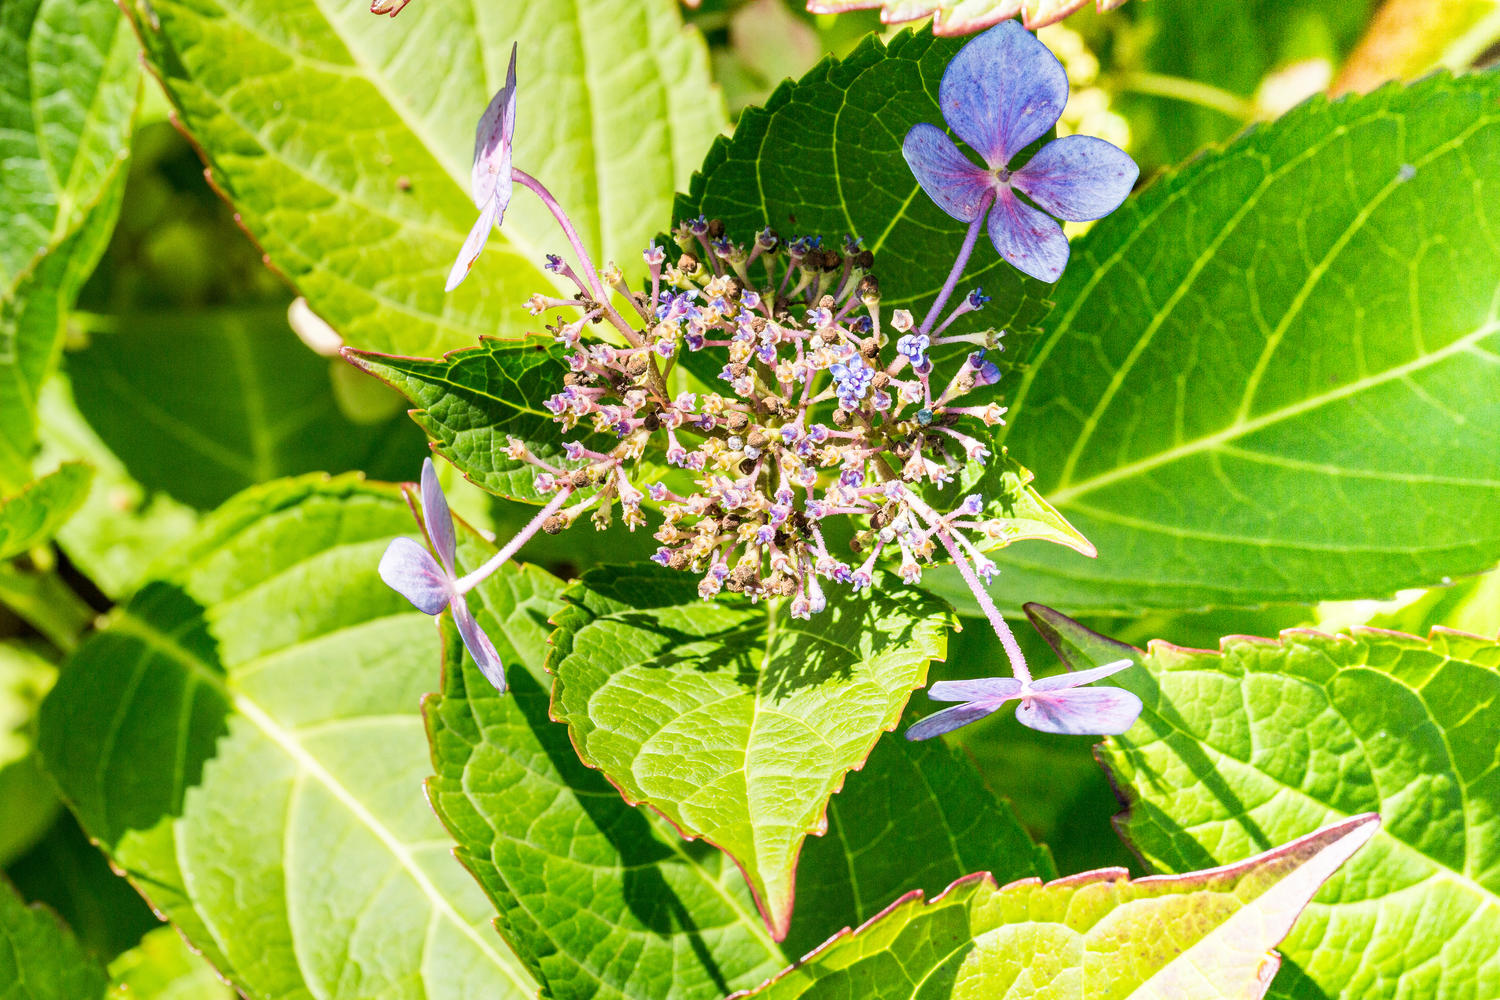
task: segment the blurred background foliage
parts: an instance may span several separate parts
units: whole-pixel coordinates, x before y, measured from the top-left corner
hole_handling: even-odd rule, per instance
[[[386,480],[414,477],[426,445],[395,396],[328,355],[307,323],[301,340],[287,319],[293,295],[239,228],[230,209],[205,182],[198,154],[168,120],[167,105],[150,80],[134,127],[129,174],[116,230],[68,321],[65,354],[41,401],[39,472],[68,459],[85,459],[97,470],[85,504],[51,546],[0,566],[0,865],[24,897],[54,906],[102,962],[133,948],[157,920],[60,807],[31,756],[33,711],[55,676],[55,665],[97,614],[130,593],[165,546],[227,497],[253,483],[311,470],[359,470]],[[1041,34],[1068,67],[1074,90],[1060,128],[1104,136],[1126,147],[1149,175],[1319,92],[1369,88],[1385,79],[1489,63],[1500,35],[1500,3],[1478,2],[1326,0],[1141,0],[1104,16],[1087,10]],[[1092,738],[1040,736],[1001,713],[960,733],[964,747],[1037,838],[1051,845],[1060,871],[1138,864],[1106,829],[1119,804],[1090,753]],[[684,14],[710,43],[714,72],[733,114],[765,100],[779,82],[851,50],[866,32],[887,30],[874,12],[814,17],[790,0],[707,0]],[[1272,635],[1287,627],[1368,624],[1422,634],[1436,624],[1492,635],[1500,631],[1500,577],[1492,574],[1390,601],[1205,612],[1087,623],[1138,646],[1154,639],[1212,649],[1226,633]],[[655,546],[649,536],[579,531],[534,542],[522,555],[566,576],[597,563],[645,557]],[[467,487],[445,466],[456,511],[477,527],[502,534],[532,513]],[[994,642],[976,627],[953,638],[947,672],[954,677],[993,674]],[[1039,662],[1051,660],[1027,625],[1020,625]]]

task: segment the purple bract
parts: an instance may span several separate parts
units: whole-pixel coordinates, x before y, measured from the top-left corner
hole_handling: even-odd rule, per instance
[[[999,255],[1023,272],[1046,282],[1058,281],[1069,258],[1069,245],[1056,219],[1082,221],[1101,218],[1120,206],[1140,173],[1133,159],[1112,144],[1092,136],[1065,136],[1046,145],[1019,169],[1008,169],[1013,158],[1055,125],[1067,101],[1068,83],[1064,68],[1048,48],[1014,21],[1005,21],[974,39],[948,64],[938,92],[943,117],[954,132],[984,159],[986,167],[975,166],[942,130],[926,122],[912,127],[903,142],[903,153],[922,189],[951,217],[977,225],[988,212],[987,231]]]
[[[1013,699],[1021,699],[1016,713],[1018,720],[1032,729],[1059,734],[1113,735],[1127,731],[1142,711],[1141,699],[1127,690],[1112,687],[1086,688],[1082,687],[1128,668],[1133,662],[1127,658],[1092,669],[1031,680],[1008,676],[934,683],[927,692],[933,700],[963,702],[920,720],[906,731],[907,740],[921,740],[933,738],[988,716]]]
[[[512,195],[513,186],[512,163],[512,143],[515,125],[517,84],[516,77],[517,46],[513,44],[505,85],[493,97],[477,125],[471,179],[473,200],[481,213],[471,229],[447,278],[445,290],[451,291],[463,281],[488,239],[492,230],[501,224]]]

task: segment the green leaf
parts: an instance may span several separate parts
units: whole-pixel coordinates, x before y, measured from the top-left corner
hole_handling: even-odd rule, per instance
[[[958,489],[952,490],[952,503],[946,506],[955,506],[963,495],[977,491],[984,499],[983,518],[999,521],[1003,532],[998,538],[976,537],[981,551],[992,551],[1021,541],[1034,540],[1051,542],[1065,546],[1091,558],[1096,555],[1095,547],[1032,487],[1034,474],[1014,461],[1003,448],[1000,455],[987,461],[973,483],[961,482]]]
[[[139,945],[111,962],[108,971],[113,984],[108,994],[109,1000],[231,1000],[237,995],[220,980],[209,964],[192,951],[175,928],[162,927],[148,933]]]
[[[392,536],[414,530],[409,510],[397,490],[348,477],[283,480],[244,492],[208,518],[152,579],[68,660],[41,713],[41,758],[87,830],[159,910],[238,988],[255,996],[524,997],[535,987],[489,926],[484,896],[450,857],[450,843],[420,793],[431,766],[417,703],[436,678],[413,665],[435,662],[439,646],[431,622],[380,581],[375,566]]]
[[[1122,868],[1071,876],[1046,885],[1034,878],[1001,888],[985,873],[960,880],[930,902],[913,892],[854,933],[841,935],[773,981],[747,995],[770,998],[1009,996],[1049,1000],[1080,997],[1138,1000],[1252,1000],[1263,995],[1280,962],[1273,950],[1320,886],[1377,831],[1379,817],[1367,816],[1345,821],[1232,866],[1184,875],[1129,881]]]
[[[93,1000],[103,996],[107,984],[103,970],[80,947],[71,933],[54,915],[39,907],[28,907],[4,878],[0,876],[0,996],[7,1000]]]
[[[484,887],[498,910],[497,925],[543,986],[543,996],[573,1000],[648,996],[662,1000],[714,1000],[735,989],[751,987],[848,924],[868,918],[902,891],[918,885],[934,891],[965,873],[986,868],[1005,880],[1053,871],[1044,852],[1031,845],[1007,809],[988,793],[968,760],[944,747],[887,736],[829,805],[827,835],[808,840],[797,872],[800,900],[788,938],[778,946],[763,926],[746,882],[725,854],[701,843],[685,842],[659,813],[627,804],[601,774],[581,764],[565,729],[548,718],[550,678],[542,670],[549,617],[559,610],[563,583],[531,567],[507,566],[471,593],[471,606],[507,663],[509,690],[499,696],[472,664],[451,632],[445,650],[443,694],[424,703],[437,774],[428,782],[428,796],[459,844],[458,855]],[[461,532],[458,563],[475,566],[494,549]]]
[[[32,483],[14,496],[0,498],[0,561],[6,560],[49,541],[82,503],[87,493],[92,471],[87,465],[75,462],[61,465],[51,473]]]
[[[779,940],[787,935],[792,914],[794,870],[805,836],[825,829],[825,806],[848,772],[862,766],[882,732],[894,728],[911,691],[925,682],[928,663],[944,655],[949,617],[941,602],[884,578],[866,595],[837,594],[822,613],[804,623],[790,618],[786,608],[734,600],[700,601],[689,575],[648,565],[591,571],[564,593],[569,605],[555,617],[553,716],[566,723],[582,761],[601,770],[629,801],[654,806],[688,838],[701,837],[729,854],[744,872],[767,924]]]
[[[110,598],[124,599],[145,579],[151,564],[193,530],[197,520],[196,512],[162,492],[149,490],[132,477],[124,464],[77,409],[66,374],[58,372],[44,384],[38,407],[42,448],[39,463],[84,461],[95,470],[86,499],[78,511],[61,527],[56,539],[73,564]]]
[[[42,836],[57,815],[56,795],[35,760],[33,726],[37,707],[54,682],[57,674],[55,665],[17,641],[0,642],[0,868],[4,868]]]
[[[1079,241],[1039,347],[1014,391],[1005,443],[1019,462],[1037,471],[1036,489],[1099,548],[1094,562],[1052,546],[1019,546],[1004,551],[995,594],[1010,607],[1030,599],[1085,610],[1198,607],[1368,597],[1488,568],[1500,560],[1500,521],[1494,499],[1500,476],[1500,330],[1492,311],[1500,281],[1500,186],[1480,181],[1500,153],[1500,75],[1479,74],[1461,79],[1440,78],[1335,103],[1317,100],[1154,183]]]
[[[545,400],[563,389],[563,350],[544,337],[508,341],[485,337],[479,346],[451,353],[438,360],[345,352],[351,362],[395,388],[413,402],[412,417],[432,440],[434,450],[452,462],[468,479],[491,493],[507,498],[531,500],[539,496],[533,485],[534,468],[505,454],[511,436],[524,441],[535,456],[551,464],[566,463],[562,447],[565,433],[543,406]]]
[[[887,43],[871,36],[843,61],[825,60],[799,81],[782,83],[763,109],[748,109],[737,123],[733,137],[716,141],[687,194],[678,197],[674,212],[678,219],[704,214],[724,221],[730,237],[745,242],[767,224],[785,236],[808,234],[835,240],[845,234],[857,235],[873,253],[882,293],[882,309],[907,308],[920,318],[948,276],[968,226],[949,217],[921,191],[899,151],[906,132],[918,122],[942,123],[936,90],[947,63],[961,47],[961,41],[902,31]],[[1048,286],[1024,276],[1003,262],[983,240],[958,285],[962,289],[978,283],[993,300],[982,310],[955,321],[953,333],[999,326],[1021,331],[1034,325],[1045,312]]]
[[[1153,642],[1146,653],[1096,635],[1054,611],[1033,606],[1027,610],[1075,670],[1128,655],[1143,666],[1115,676],[1117,682],[1141,695],[1146,710],[1131,732],[1100,745],[1099,757],[1130,804],[1118,825],[1144,860],[1168,871],[1210,866],[1354,814],[1378,809],[1385,825],[1338,886],[1329,888],[1281,950],[1299,972],[1280,995],[1317,1000],[1332,998],[1461,997],[1500,975],[1500,843],[1491,820],[1500,808],[1494,734],[1500,727],[1500,643],[1438,628],[1428,640],[1370,628],[1337,637],[1307,630],[1286,630],[1279,641],[1230,636],[1215,653]]]
[[[211,509],[246,487],[280,477],[314,471],[340,472],[358,470],[380,479],[400,480],[413,477],[426,453],[423,440],[399,411],[369,424],[355,421],[341,411],[331,383],[332,372],[347,366],[311,353],[289,329],[285,307],[270,306],[124,315],[118,318],[119,333],[94,334],[87,349],[68,354],[67,367],[78,410],[144,490],[165,494],[198,509]]]
[[[640,250],[667,221],[672,196],[725,121],[722,101],[711,83],[703,40],[684,28],[673,0],[583,0],[565,5],[535,0],[485,12],[459,0],[423,0],[421,9],[393,24],[356,5],[322,6],[312,0],[136,1],[130,5],[153,69],[248,232],[320,315],[356,347],[423,356],[472,344],[482,335],[518,336],[534,326],[522,307],[529,294],[555,287],[540,268],[542,253],[566,244],[540,201],[519,187],[503,224],[465,284],[451,296],[442,292],[445,277],[478,213],[469,195],[475,123],[503,81],[513,40],[520,50],[515,165],[542,180],[568,211],[589,250],[643,274]]]
[[[35,398],[61,347],[66,312],[104,248],[117,213],[125,179],[130,122],[140,89],[134,40],[113,5],[82,0],[10,0],[0,12],[0,161],[5,163],[5,195],[0,204],[0,354],[0,489],[13,490],[30,480],[30,457],[35,444]]]

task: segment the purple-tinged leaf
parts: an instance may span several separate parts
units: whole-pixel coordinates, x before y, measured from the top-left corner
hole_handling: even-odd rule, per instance
[[[1273,948],[1287,935],[1311,897],[1378,831],[1380,818],[1362,814],[1232,865],[1186,874],[1129,880],[1125,869],[1108,869],[1071,876],[1047,884],[1031,878],[999,888],[986,872],[961,879],[929,902],[918,892],[910,893],[855,931],[846,930],[760,988],[739,995],[776,1000],[853,996],[866,1000],[909,1000],[915,983],[923,984],[918,996],[1022,996],[1044,1000],[1104,997],[1118,1000],[1256,1000],[1264,996],[1281,962]]]

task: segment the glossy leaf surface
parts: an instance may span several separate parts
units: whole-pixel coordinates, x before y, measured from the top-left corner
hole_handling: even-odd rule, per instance
[[[917,885],[934,892],[964,873],[990,869],[1003,879],[1053,873],[1045,853],[1033,846],[1005,807],[989,794],[968,760],[937,744],[917,745],[889,735],[828,805],[828,833],[807,841],[797,875],[799,901],[789,935],[778,945],[763,926],[746,882],[727,856],[701,842],[684,841],[657,812],[626,804],[600,773],[580,763],[564,727],[548,719],[548,677],[542,670],[548,618],[561,608],[562,583],[530,567],[503,570],[470,596],[477,615],[506,658],[510,691],[498,696],[449,635],[442,696],[427,701],[427,717],[438,775],[429,784],[429,797],[459,843],[459,855],[498,908],[497,926],[532,968],[547,997],[583,999],[597,997],[715,998],[754,985],[847,925],[871,917],[899,893]],[[459,563],[472,566],[493,550],[461,534]]]
[[[517,336],[533,328],[522,306],[529,295],[557,287],[541,269],[543,253],[567,246],[543,204],[519,187],[507,216],[467,281],[452,295],[444,295],[444,279],[479,212],[471,199],[470,176],[476,122],[504,79],[512,42],[520,44],[514,165],[541,179],[569,212],[590,252],[641,272],[641,249],[666,220],[672,197],[725,121],[722,100],[710,82],[703,40],[684,28],[673,0],[587,0],[565,5],[535,0],[485,12],[458,0],[429,0],[395,25],[360,6],[279,0],[270,6],[248,0],[142,0],[129,5],[151,62],[187,129],[203,150],[213,178],[269,258],[327,322],[356,347],[430,356],[489,335]]]
[[[1376,596],[1488,568],[1500,558],[1500,326],[1493,311],[1500,280],[1500,191],[1486,167],[1500,159],[1500,75],[1480,74],[1460,79],[1439,77],[1335,103],[1314,101],[1151,184],[1080,240],[1030,365],[1013,384],[1005,443],[1016,460],[1037,472],[1036,489],[1100,550],[1093,562],[1055,546],[1018,546],[1003,552],[995,594],[1010,606],[1029,599],[1075,609],[1181,608]]]
[[[1116,676],[1146,702],[1142,718],[1131,731],[1102,745],[1100,756],[1129,803],[1119,828],[1145,860],[1166,870],[1186,870],[1219,863],[1351,815],[1375,809],[1385,819],[1382,831],[1350,866],[1342,882],[1325,890],[1282,948],[1290,966],[1275,995],[1300,998],[1394,998],[1415,993],[1440,1000],[1490,992],[1500,981],[1500,961],[1493,944],[1500,935],[1500,842],[1493,819],[1500,810],[1494,735],[1500,727],[1500,643],[1438,628],[1428,640],[1367,628],[1346,637],[1289,629],[1277,640],[1231,637],[1214,653],[1153,642],[1146,653],[1091,633],[1058,613],[1034,607],[1030,611],[1074,670],[1129,655],[1144,666]]]
[[[944,655],[949,618],[943,604],[883,577],[861,597],[838,587],[824,612],[804,622],[790,618],[785,607],[753,605],[741,600],[699,601],[691,575],[649,566],[599,570],[587,575],[564,594],[569,605],[555,617],[553,715],[566,723],[582,760],[601,770],[628,800],[659,809],[685,836],[702,838],[726,851],[740,866],[775,937],[784,938],[790,926],[797,859],[806,835],[825,829],[825,805],[849,772],[862,766],[882,733],[894,728],[911,691],[924,683],[929,662]]]

